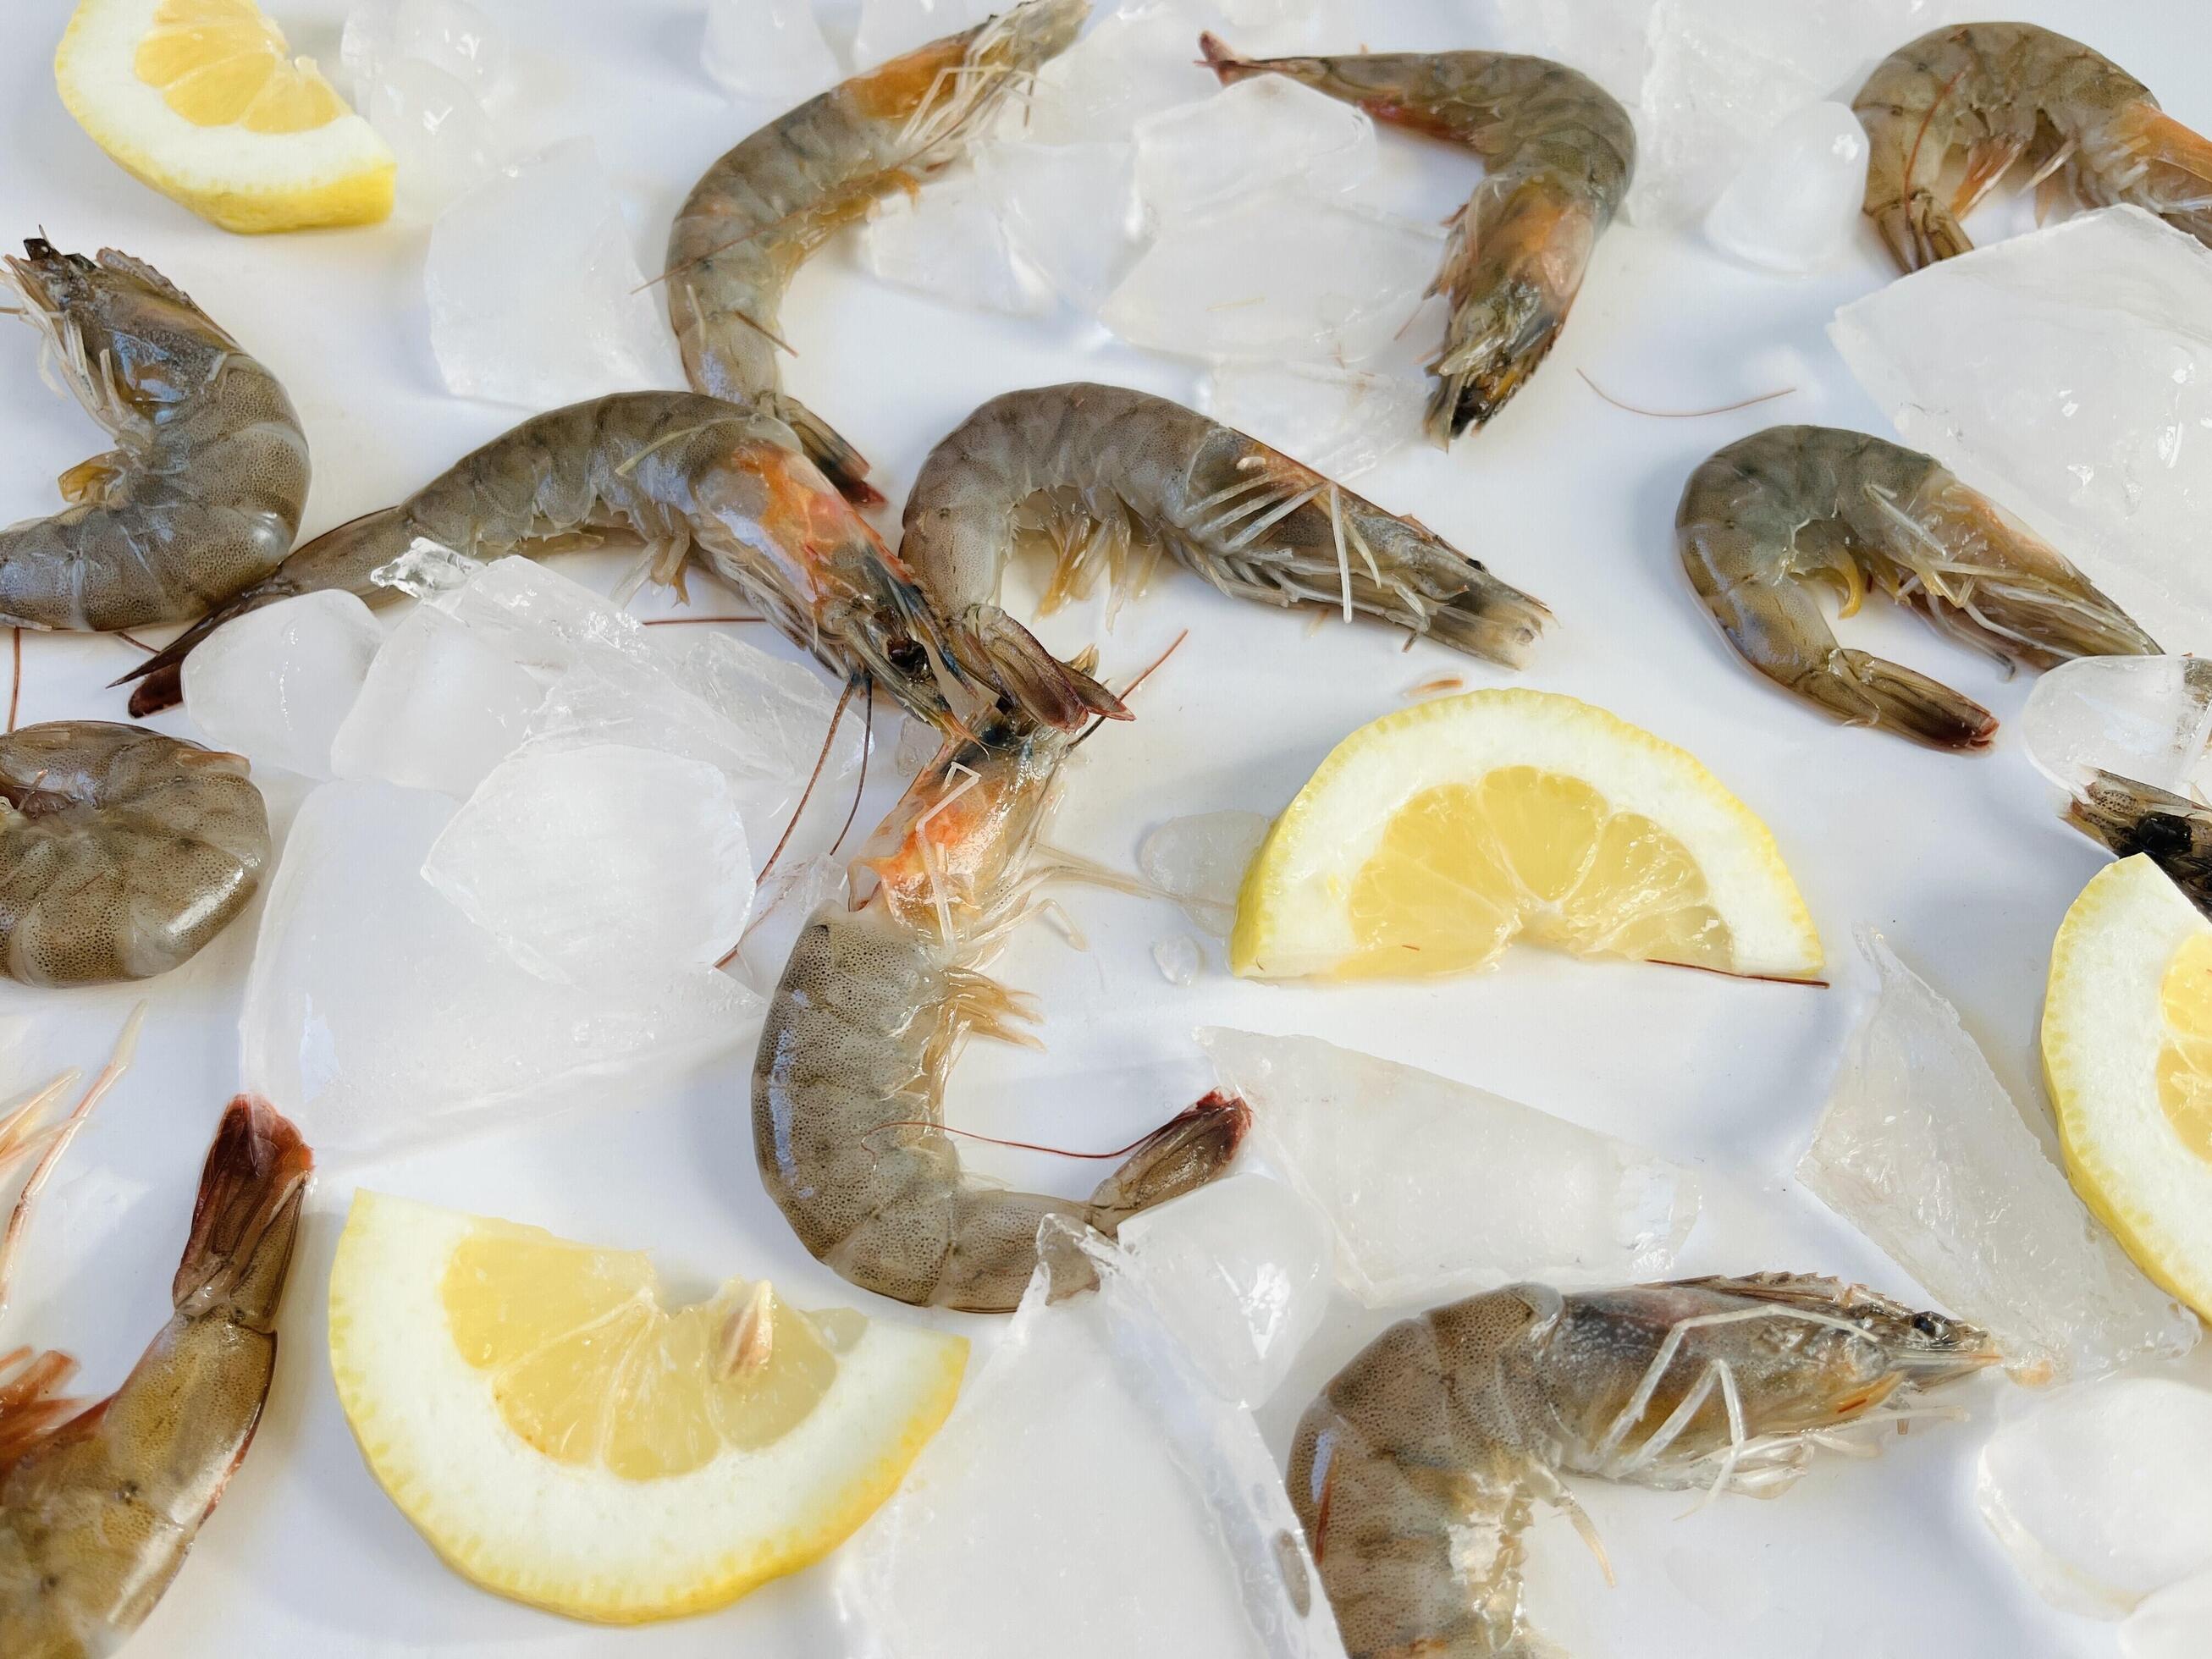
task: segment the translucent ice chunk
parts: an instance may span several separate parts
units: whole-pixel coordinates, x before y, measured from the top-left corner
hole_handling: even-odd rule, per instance
[[[1149,880],[1179,902],[1188,915],[1215,938],[1228,937],[1243,878],[1272,822],[1265,814],[1226,811],[1170,819],[1147,836],[1139,848],[1139,865]]]
[[[610,654],[642,664],[655,664],[660,659],[642,624],[595,591],[544,563],[516,556],[491,562],[465,584],[441,596],[436,603],[487,646],[512,661],[552,673]]]
[[[1491,0],[1501,32],[1499,45],[1507,50],[1553,58],[1587,74],[1632,112],[1640,100],[1650,61],[1650,33],[1656,0]]]
[[[1132,4],[1098,18],[1073,46],[1040,68],[1026,108],[1028,131],[1036,140],[1054,145],[1097,139],[1128,139],[1137,120],[1148,114],[1206,97],[1218,89],[1218,81],[1199,62],[1191,15],[1172,3]]]
[[[1996,1431],[1979,1456],[1976,1496],[1982,1513],[2032,1587],[2057,1607],[2094,1617],[2119,1618],[2151,1594],[2212,1567],[2212,1485],[2203,1475],[2212,1465],[2212,1393],[2169,1378],[2132,1377],[2068,1390]]]
[[[1800,1179],[1827,1204],[1862,1229],[1947,1308],[1996,1334],[2015,1370],[2037,1376],[2099,1376],[2139,1357],[2179,1355],[2196,1344],[2198,1322],[2146,1279],[2087,1211],[2039,1144],[1951,1006],[1902,964],[1875,934],[1862,931],[1860,946],[1879,976],[1880,992],[1852,1037],[1814,1140],[1797,1168]]]
[[[1248,1406],[1258,1407],[1275,1391],[1298,1352],[1317,1329],[1327,1308],[1331,1243],[1327,1224],[1310,1203],[1279,1181],[1249,1173],[1218,1181],[1124,1223],[1117,1239],[1164,1320],[1217,1393]]]
[[[392,151],[398,166],[396,188],[404,204],[411,211],[434,217],[493,176],[500,148],[490,118],[465,83],[436,66],[410,56],[381,64],[370,76],[362,112]]]
[[[357,103],[362,103],[377,75],[404,58],[420,61],[459,81],[473,99],[480,100],[495,89],[505,76],[508,60],[507,42],[481,9],[459,0],[371,0],[348,13],[342,34],[341,59]]]
[[[2191,657],[2077,658],[2039,676],[2019,720],[2030,759],[2045,775],[2069,793],[2102,770],[2185,797],[2212,782],[2207,748],[2212,746],[2212,660]]]
[[[1830,333],[1849,367],[1911,445],[1926,451],[2037,526],[2170,652],[2212,650],[2212,563],[2202,556],[2203,526],[2212,510],[2212,477],[2199,463],[2198,450],[2212,414],[2212,251],[2137,208],[2116,205],[1939,263],[1839,309]]]
[[[658,969],[713,965],[738,937],[753,897],[752,864],[734,793],[722,771],[703,763],[649,750],[600,744],[553,752],[520,753],[494,768],[444,829],[421,866],[423,878],[495,937],[516,960],[538,975],[587,985]]]
[[[2118,1628],[2118,1639],[2121,1659],[2202,1659],[2212,1626],[2212,1571],[2171,1585],[2145,1599]]]
[[[842,78],[838,64],[823,33],[810,0],[708,0],[702,62],[709,77],[738,95],[793,105],[830,87]]]
[[[1079,1247],[1048,1222],[1050,1269],[1042,1270],[991,1356],[893,1497],[837,1556],[836,1597],[864,1659],[1033,1659],[1042,1654],[1080,1653],[1127,1659],[1333,1659],[1343,1650],[1274,1463],[1249,1413],[1212,1393],[1180,1349],[1147,1297],[1144,1269],[1095,1238]],[[1097,1291],[1069,1295],[1056,1274],[1078,1285],[1096,1278]]]
[[[449,797],[374,783],[324,784],[301,805],[270,885],[240,1022],[243,1082],[292,1115],[324,1158],[340,1158],[436,1139],[507,1118],[540,1115],[586,1097],[610,1099],[606,1079],[684,1068],[750,1042],[759,1000],[736,980],[705,969],[670,969],[583,988],[532,976],[421,878],[424,858],[458,808]]]
[[[1220,213],[1166,224],[1101,311],[1101,319],[1114,332],[1135,343],[1183,356],[1358,362],[1387,349],[1413,314],[1438,264],[1443,235],[1436,228],[1281,189],[1247,198]]]
[[[1227,86],[1207,99],[1150,115],[1135,124],[1139,193],[1147,210],[1158,220],[1213,210],[1275,185],[1295,185],[1323,197],[1350,192],[1373,172],[1378,155],[1372,120],[1364,112],[1281,76],[1262,76]]]
[[[1185,988],[1192,983],[1203,963],[1202,946],[1188,934],[1177,934],[1155,942],[1152,949],[1154,962],[1164,979],[1174,985]]]
[[[871,207],[863,237],[866,266],[878,277],[963,307],[1018,315],[1038,315],[1051,308],[1050,294],[1042,277],[1013,251],[1004,217],[989,187],[974,170],[960,169],[938,174],[919,192],[893,192]]]
[[[319,779],[331,775],[332,739],[359,694],[384,634],[367,605],[349,592],[331,590],[308,593],[246,613],[219,628],[184,660],[183,685],[186,715],[210,744],[246,755],[256,768],[276,767]]]
[[[331,744],[331,769],[338,778],[374,779],[464,798],[521,741],[544,690],[529,672],[485,644],[445,612],[424,604],[404,619],[371,664],[359,696]]]
[[[989,0],[861,0],[860,17],[854,41],[855,65],[865,70],[933,40],[972,27],[1003,7]]]
[[[1061,296],[1086,309],[1095,309],[1126,273],[1135,256],[1140,219],[1136,191],[1134,147],[1127,142],[1104,141],[1054,145],[1004,138],[979,143],[973,151],[977,171],[1003,216],[1012,248]]]
[[[1215,364],[1200,388],[1200,407],[1216,420],[1256,437],[1340,483],[1356,477],[1418,437],[1426,395],[1423,382],[1409,376],[1291,362],[1237,361]]]
[[[1206,1028],[1199,1032],[1224,1087],[1252,1107],[1254,1135],[1267,1161],[1324,1213],[1334,1231],[1337,1279],[1370,1307],[1437,1299],[1525,1277],[1581,1285],[1663,1277],[1698,1213],[1695,1176],[1626,1143],[1472,1086],[1314,1039]]]
[[[1845,247],[1862,216],[1869,149],[1865,131],[1847,104],[1826,101],[1811,104],[1787,117],[1760,142],[1717,201],[1706,220],[1707,233],[1717,246],[1750,263],[1787,272],[1809,272],[1833,260]]]
[[[464,586],[485,568],[485,562],[421,536],[414,538],[406,550],[386,562],[372,569],[371,580],[379,587],[388,588],[419,599],[431,598]]]
[[[433,228],[424,273],[434,352],[448,388],[460,395],[520,404],[535,411],[616,391],[682,385],[681,370],[656,290],[647,290],[617,196],[591,141],[578,139],[558,143],[466,193],[441,216]]]

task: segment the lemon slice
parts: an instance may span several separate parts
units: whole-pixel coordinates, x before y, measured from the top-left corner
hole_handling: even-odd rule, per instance
[[[1680,963],[1735,974],[1799,979],[1815,977],[1823,962],[1817,933],[1767,828],[1688,754],[1600,709],[1558,694],[1499,690],[1433,701],[1371,722],[1338,744],[1277,821],[1243,878],[1230,953],[1234,971],[1251,976],[1426,976],[1480,968],[1522,935],[1576,952]]]
[[[402,1510],[453,1568],[489,1589],[571,1616],[617,1623],[654,1620],[716,1607],[830,1551],[888,1497],[951,1407],[966,1361],[966,1340],[839,1310],[803,1314],[760,1286],[734,1281],[707,1302],[665,1306],[647,1256],[569,1243],[544,1231],[362,1190],[338,1244],[330,1284],[330,1349],[339,1399],[374,1475]]]
[[[2053,945],[2041,1032],[2042,1057],[2069,1174],[2077,1191],[2149,1277],[2205,1317],[2212,1317],[2212,926],[2148,857],[2139,854],[2110,865],[2089,882],[2068,911]]]
[[[368,123],[349,108],[310,59],[294,59],[279,29],[248,0],[81,0],[55,55],[57,88],[69,112],[109,155],[141,180],[228,230],[257,232],[374,222],[389,214],[393,197],[394,158]]]

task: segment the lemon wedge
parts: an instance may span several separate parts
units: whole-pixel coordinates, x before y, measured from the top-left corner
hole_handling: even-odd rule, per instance
[[[374,222],[388,215],[393,198],[395,159],[366,120],[353,112],[310,59],[291,58],[282,32],[249,0],[82,0],[64,33],[54,60],[58,89],[68,111],[110,156],[141,180],[226,229],[251,233]]]
[[[1481,968],[1522,935],[1574,952],[1679,963],[1740,975],[1808,980],[1822,968],[1820,941],[1768,829],[1691,756],[1601,709],[1564,696],[1518,690],[1485,691],[1431,702],[1373,721],[1340,743],[1275,823],[1243,878],[1230,952],[1233,970],[1247,976],[1429,976]]]
[[[2201,1315],[2212,1318],[2212,926],[2148,857],[2138,854],[2108,866],[2089,882],[2069,909],[2053,945],[2041,1030],[2041,1054],[2068,1171],[2077,1191],[2149,1277]]]
[[[813,1561],[836,1546],[887,1498],[951,1407],[966,1361],[966,1340],[837,1310],[808,1314],[785,1304],[765,1285],[733,1281],[706,1302],[665,1306],[647,1255],[569,1243],[545,1231],[362,1190],[338,1244],[330,1284],[330,1348],[339,1400],[374,1476],[453,1568],[489,1589],[570,1616],[626,1624],[706,1610]]]

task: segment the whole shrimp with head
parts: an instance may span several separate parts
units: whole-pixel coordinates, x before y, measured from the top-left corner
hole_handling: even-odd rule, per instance
[[[882,498],[865,480],[868,466],[848,443],[780,388],[777,359],[781,295],[798,268],[838,229],[860,217],[875,199],[907,189],[955,158],[1042,64],[1068,46],[1088,14],[1088,0],[1023,0],[981,24],[917,48],[810,100],[752,134],[716,161],[697,182],[674,219],[666,256],[667,303],[690,385],[703,393],[757,404],[787,419],[822,470],[850,497],[865,504]]]
[[[2100,53],[2073,40],[2027,22],[1977,22],[1936,30],[1902,46],[1878,65],[1852,101],[1871,143],[1864,205],[1900,268],[1908,273],[1972,246],[1960,222],[2016,162],[2026,161],[2036,184],[2066,188],[2087,205],[2132,203],[2212,246],[2212,143],[2163,112],[2147,88]],[[1964,176],[1947,199],[1940,189],[1953,155],[1965,152]]]
[[[146,263],[109,249],[94,259],[62,252],[37,237],[25,242],[25,257],[6,258],[6,279],[71,393],[116,441],[116,448],[70,466],[58,479],[66,509],[0,530],[0,623],[51,629],[113,630],[195,618],[270,572],[284,556],[299,526],[309,485],[308,453],[299,420],[280,384],[177,288]]]
[[[1997,722],[1979,703],[1909,668],[1838,645],[1813,590],[1832,586],[1850,617],[1871,587],[1919,611],[1939,629],[2009,663],[2044,668],[2073,657],[2155,653],[2158,646],[2060,554],[1996,504],[1964,484],[1930,457],[1862,433],[1805,425],[1771,428],[1722,448],[1692,471],[1677,507],[1677,548],[1693,588],[1739,654],[1762,674],[1850,724],[1880,726],[1938,748],[1968,750],[1988,744]]]
[[[1462,145],[1485,161],[1486,175],[1454,219],[1445,257],[1430,290],[1449,296],[1445,343],[1429,370],[1436,380],[1427,413],[1427,432],[1440,447],[1470,425],[1483,425],[1527,382],[1553,345],[1579,291],[1592,252],[1626,194],[1635,161],[1634,131],[1626,111],[1596,83],[1567,66],[1540,58],[1475,51],[1244,59],[1209,33],[1200,43],[1206,62],[1224,83],[1265,73],[1281,74],[1388,121]]]
[[[1392,1326],[1335,1376],[1299,1422],[1291,1455],[1287,1484],[1351,1659],[1506,1659],[1559,1654],[1531,1629],[1521,1603],[1525,1531],[1539,1499],[1565,1510],[1595,1548],[1595,1535],[1559,1477],[1573,1474],[1650,1486],[1774,1496],[1797,1480],[1819,1447],[1858,1448],[1848,1434],[1911,1419],[1915,1397],[1997,1363],[1995,1344],[1979,1329],[1824,1277],[1769,1273],[1565,1294],[1546,1285],[1520,1284],[1443,1306]]]
[[[1230,1164],[1249,1117],[1242,1102],[1210,1095],[1155,1131],[1085,1200],[1069,1200],[991,1186],[966,1173],[940,1115],[944,1082],[969,1035],[1016,1041],[1025,1004],[979,971],[994,947],[1030,911],[1037,886],[1065,867],[1032,852],[1072,738],[1003,706],[968,738],[950,741],[920,774],[876,836],[869,864],[879,884],[861,909],[824,907],[803,928],[769,1005],[751,1079],[756,1153],[766,1186],[809,1251],[854,1284],[902,1301],[983,1312],[1012,1311],[1034,1272],[1039,1224],[1054,1215],[1112,1235],[1127,1217],[1209,1182]]]

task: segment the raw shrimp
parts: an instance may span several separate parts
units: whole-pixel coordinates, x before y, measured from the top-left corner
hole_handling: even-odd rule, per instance
[[[1026,702],[1041,718],[1073,727],[1092,713],[1121,714],[1119,702],[1087,677],[1066,669],[1009,619],[993,635],[1015,640],[991,661],[961,658],[896,556],[801,452],[788,426],[764,412],[690,392],[637,392],[607,396],[533,417],[471,453],[399,504],[351,520],[301,546],[269,577],[139,667],[138,673],[163,673],[228,617],[303,592],[341,587],[372,600],[392,595],[374,574],[422,539],[478,558],[592,545],[608,530],[642,537],[656,576],[679,586],[686,558],[694,556],[761,607],[787,635],[842,677],[870,676],[919,717],[945,725],[965,668],[1017,664]]]
[[[2075,791],[2065,816],[2073,824],[2123,859],[2139,853],[2148,855],[2201,911],[2212,917],[2212,810],[2201,802],[2099,769]]]
[[[1243,59],[1207,33],[1200,39],[1206,62],[1224,83],[1263,73],[1281,74],[1388,121],[1464,146],[1485,161],[1486,175],[1453,220],[1444,258],[1430,291],[1448,295],[1449,310],[1443,347],[1429,368],[1437,381],[1427,410],[1426,430],[1440,447],[1468,427],[1485,424],[1520,388],[1551,350],[1578,292],[1593,250],[1626,194],[1636,157],[1631,117],[1612,96],[1583,74],[1546,58],[1477,51]]]
[[[1006,624],[995,605],[1003,568],[1020,540],[1040,536],[1055,545],[1058,565],[1043,606],[1085,592],[1103,571],[1118,590],[1141,584],[1146,570],[1132,565],[1133,542],[1155,553],[1161,545],[1224,593],[1286,607],[1302,605],[1365,613],[1471,654],[1517,665],[1551,615],[1543,605],[1503,583],[1413,520],[1394,516],[1271,447],[1177,404],[1126,388],[1079,383],[1006,393],[981,405],[926,459],[905,509],[901,556],[934,607],[972,653],[1009,663],[1011,679],[1020,668],[991,631]]]
[[[939,1124],[942,1085],[969,1035],[1016,1041],[1026,1004],[979,971],[994,945],[1031,909],[1036,887],[1056,869],[1030,857],[1070,738],[1002,708],[969,738],[950,741],[916,778],[874,841],[878,889],[858,912],[825,905],[802,930],[770,1004],[753,1072],[751,1097],[757,1156],[767,1187],[808,1250],[854,1284],[902,1301],[992,1313],[1013,1310],[1032,1273],[1039,1224],[1054,1215],[1113,1234],[1122,1218],[1210,1181],[1230,1163],[1249,1118],[1242,1102],[1210,1095],[1154,1132],[1084,1201],[994,1188],[964,1174],[951,1137]]]
[[[208,750],[137,726],[106,722],[60,720],[0,735],[0,974],[28,984],[64,986],[142,978],[169,970],[192,957],[235,916],[254,892],[272,852],[265,807],[241,757]]]
[[[1088,13],[1088,0],[1027,0],[978,26],[920,47],[819,94],[755,132],[716,161],[696,185],[672,222],[665,276],[669,309],[690,385],[701,392],[757,404],[787,419],[822,470],[849,496],[866,504],[883,498],[863,481],[868,466],[847,442],[780,389],[776,359],[781,298],[796,269],[838,229],[862,216],[875,199],[915,187],[921,176],[951,161],[1038,67],[1071,43]]]
[[[1556,1653],[1530,1630],[1520,1602],[1524,1532],[1538,1499],[1564,1509],[1595,1548],[1595,1535],[1559,1477],[1568,1473],[1652,1486],[1775,1495],[1797,1479],[1819,1446],[1867,1451],[1838,1431],[1911,1419],[1913,1397],[1996,1363],[1997,1348],[1981,1330],[1826,1278],[1769,1273],[1742,1279],[1710,1278],[1573,1294],[1525,1283],[1451,1304],[1392,1326],[1340,1370],[1301,1419],[1290,1457],[1288,1486],[1351,1659],[1419,1654],[1447,1659]]]
[[[2212,143],[2162,112],[2148,88],[2090,47],[2033,24],[1981,21],[1936,30],[1901,47],[1877,66],[1853,102],[1871,143],[1864,206],[1899,265],[1907,272],[1968,250],[1972,245],[1959,222],[2016,161],[2027,159],[2036,183],[2063,183],[2087,205],[2133,203],[2212,246]],[[1965,174],[1947,203],[1938,193],[1947,163],[1960,149],[1966,152]]]
[[[0,1355],[0,1625],[10,1659],[86,1659],[115,1651],[165,1592],[251,1443],[273,1372],[277,1344],[276,1316],[313,1158],[294,1127],[265,1103],[241,1095],[227,1108],[207,1159],[173,1295],[174,1313],[121,1386],[106,1400],[77,1411],[55,1395],[74,1364],[59,1352]]]
[[[1812,592],[1819,583],[1835,586],[1850,617],[1871,587],[1921,611],[1940,629],[2011,663],[2045,668],[2075,656],[2152,654],[2158,646],[2056,550],[1996,504],[1968,488],[1929,457],[1855,430],[1782,425],[1724,447],[1692,472],[1677,509],[1677,547],[1694,589],[1739,653],[1755,669],[1850,724],[1878,726],[1943,749],[1982,748],[1996,731],[1996,720],[1974,701],[1905,667],[1838,645]]]
[[[309,488],[309,457],[297,415],[276,379],[151,265],[110,249],[93,261],[30,239],[23,258],[6,259],[10,284],[73,395],[116,441],[116,448],[70,467],[58,480],[66,509],[0,531],[0,623],[45,629],[112,630],[195,618],[272,570],[293,543]]]

